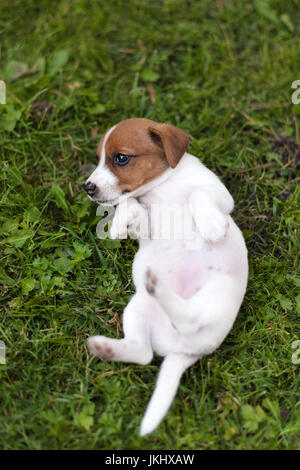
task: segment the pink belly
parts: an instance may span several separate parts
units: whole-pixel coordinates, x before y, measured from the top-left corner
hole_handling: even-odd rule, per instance
[[[206,248],[199,251],[191,251],[185,252],[177,265],[168,270],[168,276],[171,285],[177,294],[184,298],[188,298],[192,296],[212,277],[218,274],[230,275],[235,273],[235,271],[239,269],[233,256],[223,252],[221,257],[217,250],[213,249],[206,245]]]

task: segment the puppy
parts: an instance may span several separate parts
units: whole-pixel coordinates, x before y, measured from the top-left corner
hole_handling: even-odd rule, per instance
[[[203,356],[211,353],[220,346],[232,327],[241,305],[246,290],[248,273],[247,251],[242,234],[230,216],[234,204],[231,195],[216,175],[208,169],[193,155],[186,153],[190,138],[183,130],[167,124],[160,124],[148,119],[134,118],[123,121],[109,129],[102,137],[97,150],[99,164],[86,183],[85,188],[89,197],[100,204],[117,206],[110,230],[111,239],[126,238],[128,234],[139,239],[139,248],[133,261],[133,279],[136,291],[124,311],[123,318],[124,338],[119,340],[97,335],[88,339],[88,346],[91,353],[105,360],[149,364],[155,353],[164,357],[155,389],[141,424],[140,434],[144,435],[153,431],[159,424],[171,405],[184,371]]]

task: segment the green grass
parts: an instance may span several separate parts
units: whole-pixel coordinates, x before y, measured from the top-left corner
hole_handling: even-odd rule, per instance
[[[293,341],[300,339],[299,252],[299,149],[300,106],[291,103],[292,81],[299,79],[300,45],[299,6],[297,1],[259,0],[254,2],[232,1],[143,0],[129,1],[80,0],[55,2],[48,0],[2,0],[0,8],[0,78],[7,83],[7,105],[0,105],[1,205],[0,275],[1,285],[0,338],[6,345],[6,364],[0,364],[0,421],[1,449],[300,449],[299,365],[292,363]],[[159,357],[149,366],[102,362],[88,354],[85,338],[96,333],[122,338],[121,314],[132,294],[131,263],[137,247],[134,241],[102,241],[96,238],[96,208],[82,192],[85,165],[95,161],[95,149],[101,134],[113,124],[128,117],[145,117],[180,126],[194,137],[190,150],[222,178],[236,200],[235,219],[244,232],[249,252],[250,274],[248,291],[234,328],[218,351],[200,361],[185,374],[171,411],[157,431],[145,438],[138,437],[138,427],[153,389],[160,362]]]

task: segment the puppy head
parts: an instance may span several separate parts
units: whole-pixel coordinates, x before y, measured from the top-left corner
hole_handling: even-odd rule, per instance
[[[101,204],[112,205],[117,204],[122,195],[130,196],[134,192],[160,176],[169,168],[175,168],[188,147],[190,136],[180,129],[168,124],[159,124],[151,120],[140,118],[132,118],[121,122],[114,126],[103,135],[97,149],[97,153],[99,160],[98,166],[89,178],[85,185],[85,189],[90,197]]]

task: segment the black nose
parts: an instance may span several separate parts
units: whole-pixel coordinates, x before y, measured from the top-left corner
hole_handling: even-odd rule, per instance
[[[95,194],[96,190],[96,185],[88,181],[84,184],[84,188],[87,193],[89,196],[93,196]]]

